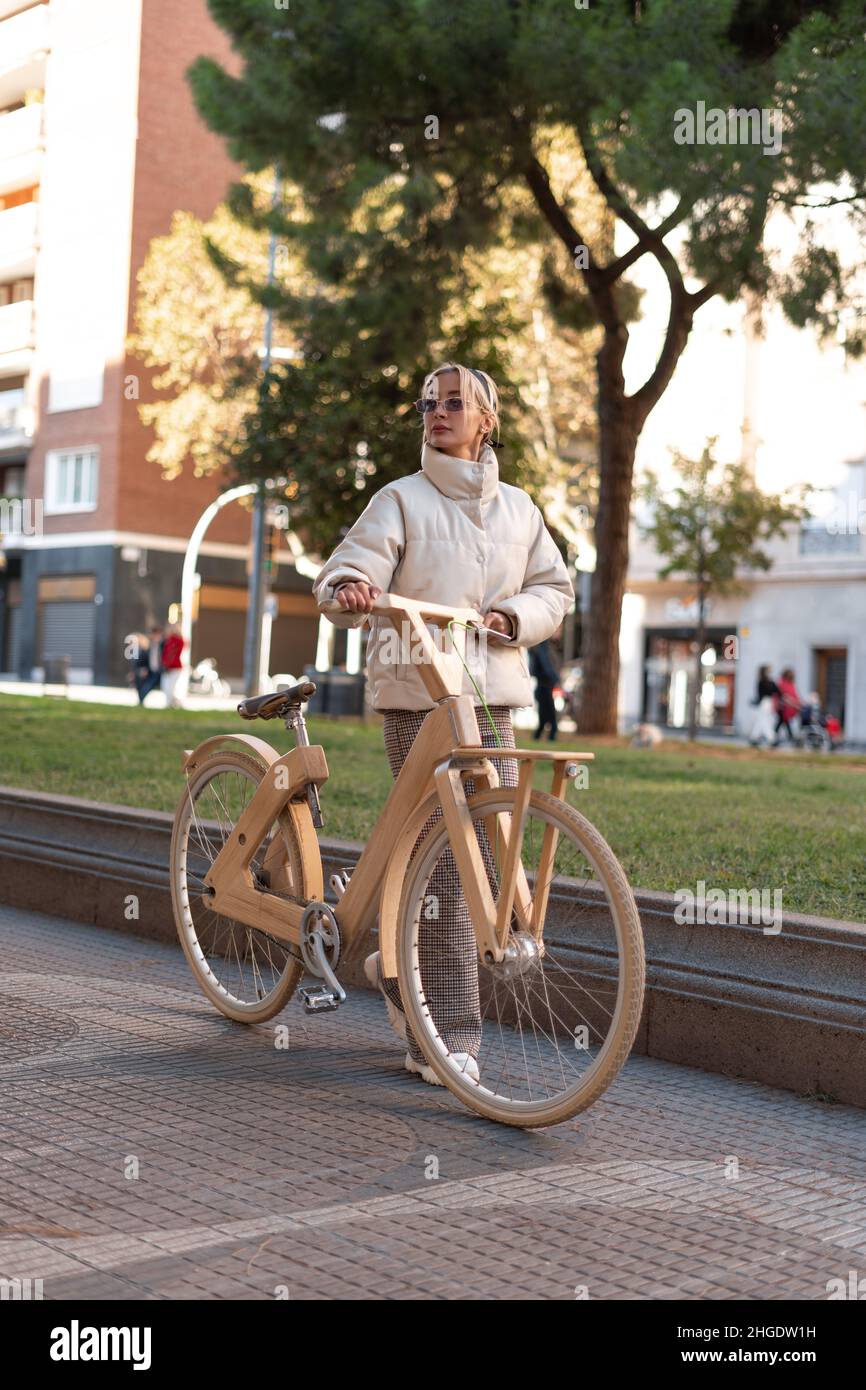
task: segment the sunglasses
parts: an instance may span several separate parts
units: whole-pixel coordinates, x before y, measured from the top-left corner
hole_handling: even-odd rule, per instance
[[[425,397],[414,402],[416,410],[422,414],[433,412],[439,404],[444,405],[446,411],[453,413],[464,409],[464,403],[462,399],[455,397],[449,397],[442,401],[432,397]]]

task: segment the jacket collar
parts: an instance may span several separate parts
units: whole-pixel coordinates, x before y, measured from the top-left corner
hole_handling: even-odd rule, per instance
[[[456,458],[441,452],[425,441],[422,448],[421,469],[431,483],[442,493],[458,501],[488,502],[497,494],[499,482],[498,460],[494,450],[488,445],[483,446],[478,461]]]

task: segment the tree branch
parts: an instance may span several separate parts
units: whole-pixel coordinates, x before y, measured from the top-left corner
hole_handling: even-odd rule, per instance
[[[523,169],[523,174],[540,210],[573,259],[576,246],[586,247],[588,262],[587,268],[580,267],[586,286],[603,326],[613,332],[621,330],[624,326],[609,287],[605,281],[604,268],[598,265],[588,245],[554,194],[546,171],[534,155],[530,155]]]
[[[667,388],[689,336],[692,327],[693,311],[689,296],[681,285],[677,288],[671,285],[671,297],[669,314],[663,346],[655,367],[645,383],[629,398],[639,432],[653,407]]]
[[[640,258],[652,249],[651,243],[640,238],[630,250],[603,268],[603,275],[610,282],[615,281]],[[669,216],[653,229],[648,229],[653,240],[660,240],[684,219],[692,209],[694,204],[683,198],[678,203]]]
[[[666,247],[658,230],[651,229],[632,207],[616,185],[604,166],[588,125],[581,119],[577,127],[586,165],[598,189],[611,209],[635,234],[643,247],[654,255],[666,276],[673,296],[675,289],[684,290],[681,272],[673,253]]]

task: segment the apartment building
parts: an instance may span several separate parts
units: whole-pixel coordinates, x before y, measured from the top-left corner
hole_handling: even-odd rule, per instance
[[[132,327],[137,274],[153,237],[167,233],[176,208],[207,219],[240,172],[195,111],[183,72],[198,54],[209,54],[236,71],[236,55],[200,0],[0,0],[0,500],[0,650],[0,673],[39,680],[49,657],[69,657],[71,679],[119,685],[127,678],[122,637],[166,618],[180,598],[180,574],[186,542],[198,518],[220,489],[217,481],[185,475],[169,483],[145,457],[152,438],[139,419],[138,404],[154,397],[150,372],[126,352],[125,341]],[[248,513],[231,503],[212,525],[201,550],[192,660],[211,654],[229,679],[242,674],[250,527]],[[284,548],[273,585],[272,670],[300,672],[315,656],[319,623],[308,578],[297,573]]]

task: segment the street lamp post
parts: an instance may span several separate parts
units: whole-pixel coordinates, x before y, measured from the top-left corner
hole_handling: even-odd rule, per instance
[[[253,514],[252,537],[252,562],[249,582],[247,619],[244,649],[244,684],[247,697],[259,694],[261,682],[262,633],[265,614],[265,570],[264,557],[266,530],[266,485],[263,480],[257,487]],[[266,309],[262,389],[266,390],[272,355],[273,312],[269,303]],[[272,286],[275,277],[276,232],[272,229],[270,234],[267,285]],[[272,200],[272,211],[276,211],[280,198],[281,184],[279,163],[275,167],[275,179]]]
[[[205,510],[191,533],[183,563],[181,583],[181,633],[184,639],[184,646],[182,655],[183,673],[176,694],[179,698],[186,692],[191,658],[193,597],[195,592],[197,563],[201,544],[208,527],[220,510],[231,502],[253,494],[257,488],[257,484],[244,484],[220,494]]]

